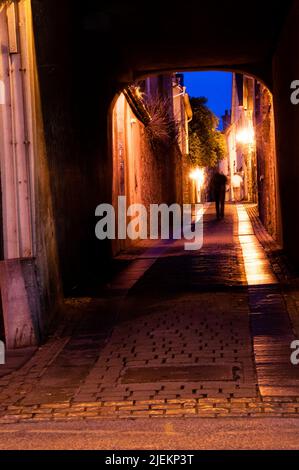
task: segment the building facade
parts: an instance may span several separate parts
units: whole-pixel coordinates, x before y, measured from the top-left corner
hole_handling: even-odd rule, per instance
[[[245,201],[258,204],[260,217],[267,230],[279,242],[281,238],[279,210],[279,198],[277,192],[278,184],[275,142],[274,113],[272,96],[267,87],[250,76],[234,73],[232,84],[232,105],[231,114],[227,113],[224,117],[224,130],[227,142],[228,155],[222,164],[224,173],[229,176],[230,184],[230,201]]]
[[[187,199],[184,195],[184,181],[189,183],[188,144],[188,122],[192,116],[191,108],[186,90],[182,83],[182,76],[174,74],[149,77],[145,80],[127,88],[117,97],[113,110],[113,206],[117,208],[118,196],[126,196],[127,206],[134,204],[142,204],[149,210],[150,204],[168,204],[177,203],[181,204]],[[113,255],[133,244],[132,239],[113,240]]]
[[[239,74],[233,74],[232,95],[231,124],[225,128],[225,132],[228,150],[228,159],[226,164],[230,182],[230,198],[234,201],[245,200],[255,202],[257,193],[257,179],[256,152],[254,136],[254,92],[255,80],[251,77]],[[226,116],[226,124],[227,126],[227,114]]]

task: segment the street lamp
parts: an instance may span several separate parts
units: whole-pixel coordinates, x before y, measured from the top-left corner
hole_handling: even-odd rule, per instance
[[[242,145],[247,146],[246,157],[245,163],[247,170],[247,177],[244,181],[248,183],[244,186],[248,189],[244,191],[248,194],[248,198],[251,202],[255,200],[254,184],[256,180],[256,176],[253,175],[253,170],[256,171],[253,165],[253,161],[255,149],[255,131],[253,126],[249,124],[248,126],[240,129],[236,134],[236,141]]]
[[[196,168],[190,172],[189,176],[190,178],[191,179],[195,181],[197,197],[198,201],[196,202],[201,202],[201,189],[204,182],[204,168],[198,168],[199,167]]]
[[[255,141],[255,133],[253,127],[248,127],[239,130],[236,135],[236,138],[237,142],[246,145],[253,145]]]

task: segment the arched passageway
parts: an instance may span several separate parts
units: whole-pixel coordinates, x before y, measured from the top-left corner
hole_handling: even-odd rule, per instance
[[[296,164],[298,107],[290,101],[290,88],[296,77],[298,69],[296,46],[298,7],[295,1],[252,3],[243,19],[237,1],[226,5],[219,5],[216,16],[211,5],[190,2],[184,8],[193,15],[182,15],[181,8],[173,8],[166,2],[156,8],[154,4],[135,7],[111,2],[109,6],[100,6],[91,0],[86,2],[83,12],[79,2],[55,1],[22,0],[20,4],[29,29],[31,25],[30,4],[32,10],[33,28],[28,35],[29,41],[31,79],[31,95],[35,100],[33,108],[38,121],[42,116],[44,134],[37,131],[34,169],[36,181],[41,182],[37,189],[38,210],[31,206],[32,218],[36,217],[35,228],[39,235],[34,238],[34,230],[28,236],[33,242],[42,301],[42,316],[47,317],[50,311],[59,307],[63,287],[66,294],[74,293],[81,283],[99,273],[99,265],[107,273],[114,248],[108,242],[98,243],[94,236],[94,209],[100,202],[112,202],[113,167],[111,155],[112,135],[111,120],[114,96],[127,85],[152,74],[181,70],[230,70],[255,76],[271,90],[274,99],[279,186],[281,199],[282,228],[284,247],[296,264],[298,260],[297,247],[298,231],[297,220],[293,215],[297,206],[297,190]],[[12,57],[19,60],[12,40]],[[36,63],[33,55],[32,40],[34,36]],[[7,13],[2,9],[3,25]],[[7,25],[3,35],[7,38]]]
[[[39,333],[45,332],[51,318],[61,306],[63,297],[69,297],[63,306],[70,314],[52,339],[34,355],[30,367],[20,371],[25,386],[15,394],[3,392],[6,406],[22,405],[22,414],[30,414],[30,407],[43,404],[56,418],[64,407],[63,416],[77,415],[79,409],[84,414],[93,402],[95,416],[105,416],[107,408],[118,416],[187,415],[251,414],[273,412],[271,404],[277,399],[280,414],[298,412],[298,374],[290,360],[290,345],[296,336],[289,314],[296,297],[290,299],[280,291],[286,278],[277,240],[295,264],[299,264],[297,211],[299,167],[297,163],[299,108],[291,97],[295,81],[299,78],[298,29],[299,2],[252,2],[243,17],[237,1],[221,5],[215,17],[214,4],[186,2],[185,8],[193,14],[182,14],[182,9],[168,2],[129,6],[112,1],[106,6],[87,0],[83,8],[81,2],[21,0],[5,6],[0,25],[7,47],[1,56],[1,75],[5,62],[19,64],[6,78],[6,88],[18,90],[19,103],[8,93],[16,110],[22,110],[19,121],[8,105],[1,109],[1,116],[21,133],[19,125],[28,126],[29,137],[13,150],[6,132],[1,172],[9,160],[10,151],[23,162],[23,179],[12,178],[11,190],[4,193],[26,207],[24,221],[15,215],[19,232],[14,231],[14,258],[7,252],[8,244],[4,236],[4,258],[1,262],[1,294],[11,288],[10,264],[17,270],[26,302],[26,317],[10,315],[9,319],[15,328],[10,338],[12,346],[16,346],[15,333],[26,331],[30,312],[37,312]],[[180,113],[185,133],[192,113],[183,87],[171,73],[178,71],[229,70],[234,73],[231,123],[225,131],[228,145],[226,168],[231,181],[243,178],[243,189],[235,185],[230,191],[226,217],[217,221],[210,200],[194,214],[204,223],[198,233],[200,248],[187,250],[182,239],[145,241],[140,251],[127,245],[124,235],[114,242],[95,236],[95,210],[101,204],[114,204],[119,196],[128,196],[130,203],[177,202],[181,205],[189,197],[203,198],[189,178],[190,168],[182,163],[188,147],[183,131],[159,166],[142,136],[151,117],[150,103],[136,98],[154,87],[168,89],[173,111]],[[126,267],[115,276],[113,255],[125,250],[117,260]],[[254,205],[240,203],[242,198],[260,204],[260,214],[268,231],[262,225]],[[22,345],[35,344],[39,341],[32,330],[23,341]],[[195,167],[190,175],[196,182],[203,174]],[[30,179],[32,200],[23,189]],[[255,112],[255,146],[253,150],[253,108]],[[18,373],[9,385],[10,391],[18,381]],[[27,65],[29,75],[19,65],[23,59]],[[24,22],[15,21],[22,12]],[[13,41],[20,34],[20,45]],[[272,184],[265,187],[265,177]]]
[[[295,127],[286,125],[292,115],[294,124],[297,118],[296,107],[289,102],[290,84],[296,74],[296,53],[292,54],[292,65],[287,66],[287,49],[295,47],[291,35],[296,33],[296,4],[290,12],[291,2],[253,4],[247,14],[246,19],[241,21],[237,2],[231,2],[229,6],[219,6],[219,14],[215,20],[211,7],[190,3],[193,14],[182,19],[180,9],[170,8],[166,3],[158,8],[141,6],[132,15],[132,6],[97,7],[92,1],[86,3],[83,15],[79,5],[69,5],[67,1],[59,5],[60,14],[55,36],[48,47],[48,25],[57,18],[55,2],[46,2],[41,6],[32,2],[43,110],[46,116],[45,128],[50,166],[61,274],[66,292],[71,292],[85,276],[110,259],[111,249],[106,243],[98,244],[94,239],[94,220],[90,210],[102,202],[109,202],[112,196],[111,125],[112,101],[116,93],[129,83],[152,74],[179,70],[222,69],[248,73],[266,84],[274,94],[274,103],[276,111],[277,146],[282,203],[282,225],[293,229],[284,230],[285,244],[296,260],[295,246],[296,220],[289,218],[287,207],[294,204],[294,198],[284,188],[290,166],[286,162],[287,158],[295,161],[294,150],[284,153],[285,145],[289,146],[296,141],[296,133],[288,138],[284,135]],[[173,39],[174,31],[179,36],[174,44]],[[67,224],[62,222],[67,213]],[[98,68],[99,59],[104,66]],[[85,63],[92,68],[88,72]],[[60,179],[54,175],[64,175]]]
[[[172,73],[168,72],[157,76],[153,75],[134,82],[117,95],[111,114],[112,138],[110,149],[110,157],[113,162],[113,175],[112,198],[117,220],[119,197],[126,198],[126,206],[142,204],[149,217],[151,205],[177,203],[181,205],[199,202],[207,202],[213,199],[212,177],[217,167],[227,176],[227,189],[225,199],[232,202],[245,201],[257,204],[261,220],[269,233],[278,243],[282,243],[282,235],[275,135],[275,118],[272,94],[266,86],[255,78],[247,74],[188,73],[185,77],[193,77],[193,82],[202,75],[215,81],[215,89],[208,89],[214,100],[220,102],[224,99],[228,109],[220,111],[225,115],[218,117],[207,114],[202,115],[206,123],[210,118],[212,123],[211,131],[219,139],[206,144],[209,134],[198,121],[197,100],[202,98],[190,98],[190,92],[184,81],[184,73]],[[112,241],[114,255],[131,245],[136,239],[149,237],[149,221],[144,227],[138,226],[134,239],[127,234],[126,238]],[[217,88],[217,75],[221,84],[220,76],[230,77],[231,84],[226,91],[227,97],[222,97]],[[222,130],[222,135],[217,128],[217,119]],[[198,93],[205,93],[199,86]],[[208,114],[208,108],[201,111]],[[222,142],[222,149],[217,142]],[[200,137],[198,142],[194,136]]]

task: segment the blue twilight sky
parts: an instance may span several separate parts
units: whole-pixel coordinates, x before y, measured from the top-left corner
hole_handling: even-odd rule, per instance
[[[186,90],[190,97],[195,97],[204,96],[208,98],[208,106],[220,119],[225,112],[225,110],[231,108],[231,97],[232,77],[232,73],[226,72],[189,72],[184,74],[184,80],[187,90]],[[222,121],[219,126],[222,130]]]

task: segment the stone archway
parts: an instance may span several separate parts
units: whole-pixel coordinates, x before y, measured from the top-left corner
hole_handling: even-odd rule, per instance
[[[111,202],[113,176],[109,141],[111,137],[109,109],[114,96],[126,85],[139,78],[152,74],[176,70],[234,70],[258,77],[273,92],[276,115],[277,150],[279,163],[278,175],[282,192],[282,220],[285,236],[285,244],[293,258],[299,262],[297,246],[299,223],[288,213],[291,206],[296,210],[298,200],[296,154],[298,112],[289,99],[289,85],[299,75],[296,50],[298,6],[292,1],[271,2],[254,0],[245,18],[241,15],[238,1],[219,5],[216,19],[213,5],[206,2],[186,2],[185,11],[192,11],[192,15],[183,14],[167,2],[141,5],[137,8],[111,1],[106,8],[91,0],[86,1],[83,13],[80,3],[32,0],[33,15],[37,47],[37,61],[40,81],[47,151],[47,163],[50,168],[50,183],[61,275],[66,292],[71,293],[82,280],[111,260],[111,247],[106,244],[96,244],[94,238],[94,209],[100,202]],[[52,260],[53,251],[40,245],[46,258]],[[295,54],[286,54],[292,47]],[[290,192],[290,186],[285,183],[290,179],[292,183]],[[289,127],[290,115],[294,123]],[[52,269],[49,278],[54,277]]]

